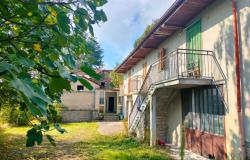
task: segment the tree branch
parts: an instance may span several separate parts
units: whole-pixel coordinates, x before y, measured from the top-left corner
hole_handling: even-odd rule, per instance
[[[39,27],[43,24],[45,20],[48,16],[50,14],[46,14],[46,15],[39,24],[34,26],[34,27],[29,30],[19,34],[18,36],[8,37],[10,38],[0,40],[0,42],[9,41],[13,39],[14,39],[21,37],[22,39],[25,34],[26,36]]]
[[[49,1],[45,2],[33,2],[27,1],[23,0],[25,1],[20,1],[23,3],[28,4],[32,4],[47,5],[66,5],[73,4],[79,2],[79,0],[77,0],[70,2],[47,2]]]

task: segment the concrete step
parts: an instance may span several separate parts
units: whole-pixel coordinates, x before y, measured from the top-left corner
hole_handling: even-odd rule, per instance
[[[102,120],[107,121],[119,121],[119,115],[115,114],[106,113],[108,114],[104,114],[104,119]]]

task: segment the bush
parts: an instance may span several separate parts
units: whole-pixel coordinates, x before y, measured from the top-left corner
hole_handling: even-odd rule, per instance
[[[28,112],[22,111],[18,108],[20,107],[3,106],[2,108],[1,106],[0,113],[0,118],[2,122],[11,124],[19,126],[24,126],[28,125],[30,120],[31,120],[31,114]]]

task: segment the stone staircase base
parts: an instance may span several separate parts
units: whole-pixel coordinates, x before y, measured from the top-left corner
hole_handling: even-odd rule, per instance
[[[106,121],[119,121],[119,115],[112,113],[105,113],[104,116],[103,120]]]

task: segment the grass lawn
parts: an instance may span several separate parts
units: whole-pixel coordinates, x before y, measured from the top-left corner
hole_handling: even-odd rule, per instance
[[[141,159],[146,160],[161,160],[170,159],[167,154],[166,150],[162,150],[160,149],[156,150],[138,142],[131,138],[121,135],[110,137],[101,136],[97,130],[99,124],[95,123],[73,123],[61,125],[66,129],[68,133],[64,134],[60,134],[55,131],[51,131],[50,135],[51,135],[56,139],[57,143],[56,147],[51,146],[45,138],[42,145],[29,148],[25,148],[25,138],[26,132],[30,127],[15,127],[0,129],[0,159],[16,160],[27,159],[31,160],[38,159],[47,159],[51,160],[62,159],[70,159],[76,160],[80,159],[121,160],[137,160]]]

